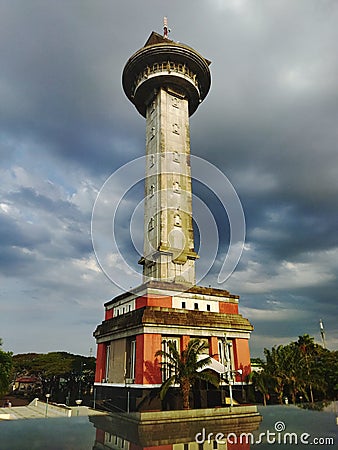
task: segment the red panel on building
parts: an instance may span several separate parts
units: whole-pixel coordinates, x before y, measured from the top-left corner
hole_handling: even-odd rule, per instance
[[[182,352],[185,348],[186,348],[190,339],[190,336],[183,335],[185,336],[181,336],[180,347]]]
[[[219,360],[218,347],[218,338],[213,336],[209,338],[209,355],[215,359],[215,360]]]
[[[95,378],[95,382],[102,382],[103,378],[104,378],[106,369],[106,345],[103,343],[99,343],[97,346],[97,354],[96,367]]]
[[[237,338],[233,340],[234,360],[236,369],[240,369],[243,371],[242,376],[238,375],[236,377],[236,381],[245,381],[246,378],[251,372],[250,356],[249,345],[248,339],[243,339]]]
[[[96,442],[98,442],[103,445],[104,445],[105,439],[105,434],[104,430],[102,430],[98,428],[96,428]]]
[[[135,384],[162,384],[162,378],[160,362],[160,357],[155,357],[155,353],[159,350],[161,350],[162,344],[162,336],[159,334],[145,334],[136,336],[136,365]]]
[[[238,314],[238,304],[236,303],[231,303],[219,302],[219,312],[225,314]]]
[[[109,319],[113,318],[113,308],[109,309],[106,309],[105,314],[105,320],[109,320]]]
[[[136,298],[135,305],[136,309],[138,309],[147,306],[156,306],[160,307],[171,308],[172,306],[172,298],[169,296],[147,295],[144,296]]]

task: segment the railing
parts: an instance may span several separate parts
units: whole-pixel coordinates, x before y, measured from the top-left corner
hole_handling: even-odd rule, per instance
[[[155,63],[150,66],[147,65],[145,69],[138,75],[134,82],[133,86],[133,90],[134,94],[138,85],[142,82],[146,80],[149,76],[161,73],[166,73],[170,74],[171,72],[175,72],[184,76],[190,79],[196,87],[198,87],[198,83],[196,74],[186,66],[186,64],[177,63],[169,61],[159,63]]]

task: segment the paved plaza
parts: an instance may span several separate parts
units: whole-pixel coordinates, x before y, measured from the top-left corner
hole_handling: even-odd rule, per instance
[[[53,404],[47,404],[35,398],[29,405],[23,406],[16,406],[9,408],[0,408],[0,420],[34,419],[43,418],[58,418],[82,416],[87,416],[105,414],[104,412],[92,409],[86,406],[78,406],[70,407],[60,406]]]

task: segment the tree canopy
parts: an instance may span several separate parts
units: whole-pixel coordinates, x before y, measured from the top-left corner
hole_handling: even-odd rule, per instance
[[[330,351],[315,343],[313,338],[307,335],[299,336],[298,340],[287,345],[282,345],[276,346],[271,349],[264,348],[265,361],[261,361],[261,371],[254,373],[252,377],[255,388],[262,394],[264,403],[268,397],[275,397],[278,402],[282,404],[284,396],[290,398],[294,404],[299,399],[304,399],[313,403],[315,400],[334,399],[338,392],[338,351]]]
[[[11,382],[12,368],[13,363],[12,362],[12,353],[10,352],[4,352],[1,348],[2,344],[2,340],[0,338],[0,396],[2,396],[8,392],[10,383]]]
[[[30,390],[30,394],[34,396],[44,395],[49,392],[55,400],[61,402],[74,403],[75,399],[82,398],[82,396],[89,395],[93,386],[95,367],[95,358],[72,354],[65,352],[52,352],[45,354],[30,353],[22,354],[13,355],[13,368],[14,378],[19,378],[22,376],[36,376],[39,380],[39,386],[35,389]]]

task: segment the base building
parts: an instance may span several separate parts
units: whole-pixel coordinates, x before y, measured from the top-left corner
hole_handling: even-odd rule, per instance
[[[247,378],[251,371],[249,345],[250,334],[253,328],[249,321],[240,315],[238,309],[239,297],[224,290],[195,286],[195,261],[198,257],[194,247],[190,158],[190,142],[189,117],[194,113],[209,91],[211,80],[208,60],[186,45],[169,40],[166,33],[162,36],[153,32],[143,47],[128,60],[123,73],[123,87],[126,94],[146,121],[145,211],[144,216],[144,252],[139,262],[143,267],[143,284],[129,292],[123,293],[105,304],[105,320],[99,325],[94,333],[97,343],[97,363],[95,381],[96,400],[112,410],[130,410],[179,409],[180,396],[173,387],[163,405],[156,394],[162,382],[169,374],[161,370],[160,357],[155,357],[155,353],[161,349],[165,350],[168,341],[174,342],[178,351],[183,351],[190,338],[199,338],[208,341],[211,362],[204,370],[212,370],[219,374],[222,388],[218,390],[202,384],[194,397],[194,408],[225,405],[232,387],[236,400],[245,400]]]

